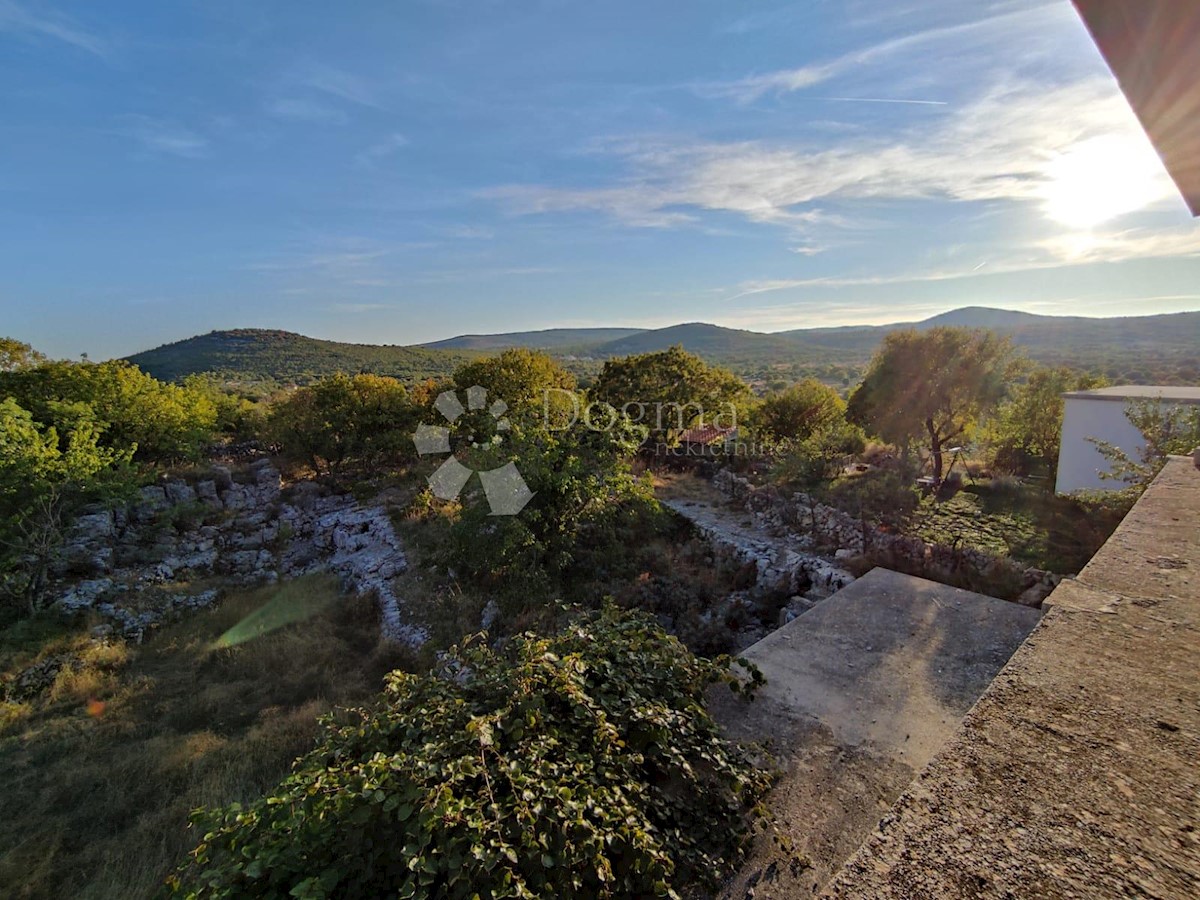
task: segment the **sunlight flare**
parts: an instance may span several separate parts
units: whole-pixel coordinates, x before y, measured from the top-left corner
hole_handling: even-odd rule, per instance
[[[1125,214],[1145,208],[1167,196],[1171,188],[1161,162],[1148,142],[1140,136],[1111,134],[1088,139],[1075,144],[1052,160],[1046,168],[1047,180],[1042,189],[1043,209],[1053,221],[1078,229],[1090,229]]]

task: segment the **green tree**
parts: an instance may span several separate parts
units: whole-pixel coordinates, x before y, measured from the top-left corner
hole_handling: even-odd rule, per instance
[[[212,374],[191,374],[182,379],[182,386],[193,394],[207,398],[213,406],[215,413],[214,427],[217,432],[241,440],[248,440],[261,434],[265,420],[265,404],[244,395],[234,386],[223,382]]]
[[[551,357],[541,352],[523,348],[510,348],[495,356],[464,365],[455,371],[453,378],[456,388],[463,390],[478,385],[488,390],[489,401],[502,400],[514,411],[540,409],[546,392],[558,390],[572,391],[576,385],[574,376]]]
[[[1036,367],[1026,381],[1013,389],[1010,398],[999,407],[988,425],[987,431],[997,467],[1021,474],[1026,474],[1033,464],[1041,465],[1051,474],[1057,469],[1065,402],[1062,395],[1068,391],[1086,390],[1101,386],[1105,381],[1100,377],[1066,368]]]
[[[546,600],[582,569],[589,575],[626,553],[629,543],[646,537],[640,532],[661,523],[650,483],[633,475],[630,461],[641,440],[641,431],[621,420],[611,428],[599,430],[577,423],[566,429],[547,430],[517,426],[510,433],[465,454],[468,467],[480,472],[514,464],[533,496],[518,516],[490,516],[488,506],[472,486],[446,548],[446,563],[464,577],[505,594],[529,609],[532,599]]]
[[[590,392],[590,397],[628,415],[634,423],[645,426],[656,436],[664,437],[689,427],[702,418],[707,424],[735,424],[739,412],[751,395],[748,386],[727,369],[711,365],[678,345],[664,351],[631,356],[607,361]]]
[[[311,386],[297,389],[270,409],[267,422],[267,433],[280,444],[284,456],[309,463],[317,474],[340,475],[346,465],[355,462],[366,464],[394,464],[410,458],[415,451],[412,443],[418,412],[409,399],[405,387],[393,378],[363,374],[352,376],[337,373]]]
[[[12,372],[42,363],[46,359],[44,355],[34,349],[28,344],[9,337],[0,337],[0,372]]]
[[[61,437],[53,426],[38,426],[31,414],[10,397],[0,401],[0,573],[3,577],[4,593],[10,598],[22,598],[27,612],[36,612],[41,601],[49,568],[61,543],[65,523],[86,503],[120,493],[135,482],[129,465],[133,449],[115,450],[100,446],[103,425],[78,415],[69,433]]]
[[[943,471],[943,447],[952,440],[963,437],[983,413],[996,406],[1005,395],[1014,367],[1010,341],[991,332],[941,327],[924,331],[904,330],[889,333],[873,359],[863,381],[849,399],[848,419],[889,442],[906,445],[923,438],[931,453],[934,479],[940,481]]]
[[[1143,442],[1135,457],[1108,442],[1095,438],[1089,438],[1109,463],[1109,470],[1100,477],[1120,481],[1139,488],[1149,484],[1165,464],[1168,455],[1189,455],[1200,445],[1200,407],[1174,404],[1148,399],[1129,402],[1125,412],[1127,418],[1142,436]]]
[[[783,390],[768,395],[751,413],[751,423],[758,435],[775,442],[805,441],[815,433],[834,426],[844,420],[846,404],[834,389],[813,378],[809,378]]]
[[[211,436],[216,420],[214,403],[201,393],[177,385],[163,384],[126,362],[79,363],[58,360],[0,374],[0,390],[16,399],[41,424],[55,426],[61,435],[70,430],[60,416],[74,417],[83,410],[102,427],[101,445],[118,450],[134,447],[138,459],[154,461],[197,457]]]
[[[865,441],[860,428],[843,421],[834,421],[800,441],[791,444],[788,450],[775,465],[775,478],[783,483],[811,492],[840,475],[850,461],[865,450]]]
[[[440,898],[677,897],[686,885],[713,887],[742,856],[749,812],[767,788],[768,777],[724,737],[704,707],[707,690],[722,682],[741,690],[725,659],[702,660],[646,618],[610,611],[574,622],[554,637],[518,636],[499,652],[477,639],[449,652],[427,676],[392,672],[379,704],[326,719],[320,743],[267,798],[196,815],[203,839],[171,884],[177,894],[193,898],[257,897]]]

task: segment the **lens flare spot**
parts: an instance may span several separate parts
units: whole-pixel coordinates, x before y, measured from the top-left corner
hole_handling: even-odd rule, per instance
[[[1148,142],[1139,135],[1105,135],[1077,143],[1051,161],[1045,170],[1046,180],[1042,188],[1043,209],[1049,218],[1074,229],[1089,229],[1122,215],[1144,208],[1168,195],[1170,187],[1163,165]]]

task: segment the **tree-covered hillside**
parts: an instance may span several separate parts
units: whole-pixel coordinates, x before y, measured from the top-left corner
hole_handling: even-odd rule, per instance
[[[378,374],[407,381],[446,376],[477,355],[466,351],[436,350],[413,346],[354,344],[315,339],[282,330],[239,329],[228,331],[216,331],[135,354],[127,359],[160,380],[173,381],[194,373],[211,373],[238,380],[306,383],[337,372]]]
[[[464,336],[430,345],[409,346],[354,344],[314,339],[283,331],[250,329],[214,332],[136,354],[128,359],[159,379],[176,380],[193,373],[210,373],[239,380],[307,383],[335,372],[381,374],[407,381],[446,376],[478,353],[466,348],[543,347],[586,381],[597,374],[603,360],[634,354],[660,352],[676,346],[730,369],[756,387],[778,387],[809,376],[845,388],[854,383],[887,334],[906,327],[924,330],[944,325],[988,329],[1011,338],[1015,346],[1036,362],[1096,373],[1115,383],[1196,384],[1200,379],[1200,312],[1103,319],[1036,315],[996,309],[974,307],[955,310],[917,323],[805,329],[769,334],[694,322],[654,330],[584,329]],[[578,343],[588,336],[604,339]]]

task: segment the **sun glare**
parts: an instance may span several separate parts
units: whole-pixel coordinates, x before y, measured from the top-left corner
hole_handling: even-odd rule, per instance
[[[1045,212],[1051,219],[1073,228],[1089,229],[1124,214],[1141,209],[1162,198],[1169,189],[1161,162],[1150,145],[1139,137],[1123,135],[1107,135],[1086,140],[1076,144],[1050,162],[1046,170],[1047,179],[1042,191]]]

